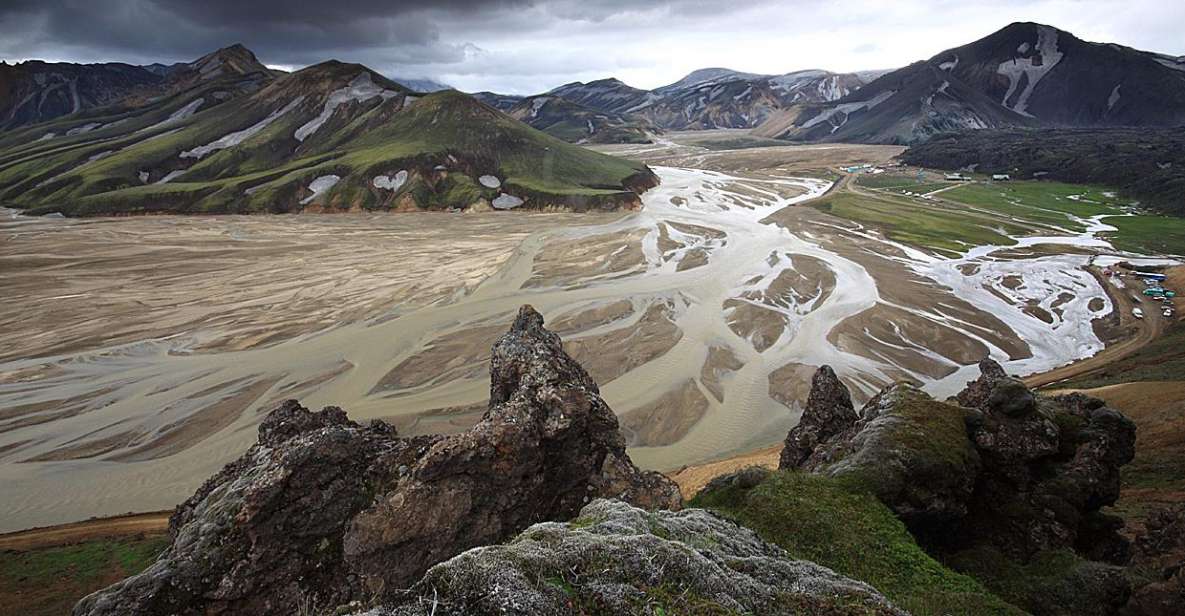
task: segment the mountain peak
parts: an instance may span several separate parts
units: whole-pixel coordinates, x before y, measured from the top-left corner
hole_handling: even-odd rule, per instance
[[[202,80],[224,75],[244,75],[268,71],[252,51],[240,43],[235,43],[210,53],[184,66],[199,73]]]
[[[686,89],[694,87],[715,81],[730,81],[756,79],[768,76],[759,74],[743,72],[721,67],[709,67],[695,70],[689,73],[681,79],[669,85],[656,89],[657,92]]]

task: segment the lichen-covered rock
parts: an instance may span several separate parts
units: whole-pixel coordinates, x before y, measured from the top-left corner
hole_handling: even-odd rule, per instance
[[[261,423],[259,443],[204,484],[170,519],[171,546],[142,573],[85,598],[74,608],[75,615],[253,614],[296,613],[298,606],[327,607],[388,594],[415,582],[429,567],[475,546],[499,542],[540,521],[569,519],[607,487],[636,502],[678,507],[676,486],[659,475],[641,472],[628,460],[615,416],[586,372],[562,350],[559,338],[544,328],[542,316],[525,305],[508,333],[493,346],[490,407],[477,425],[462,435],[404,438],[380,421],[361,427],[334,406],[316,414],[288,401]],[[610,480],[599,477],[606,467],[613,471]]]
[[[861,419],[848,429],[818,447],[802,465],[803,470],[852,479],[866,486],[913,529],[956,522],[965,515],[980,467],[979,456],[967,434],[967,413],[965,409],[937,401],[908,383],[898,383],[885,389],[867,403],[861,411]]]
[[[808,562],[791,560],[782,549],[762,540],[755,533],[701,509],[650,513],[618,501],[598,500],[585,507],[578,518],[568,523],[551,522],[534,525],[507,544],[473,549],[432,568],[416,585],[383,607],[366,612],[370,616],[456,616],[606,614],[748,613],[753,614],[902,614],[872,587]]]
[[[815,372],[800,423],[788,432],[780,457],[779,469],[799,468],[811,455],[817,446],[833,436],[851,427],[858,419],[849,392],[830,366],[824,365]]]

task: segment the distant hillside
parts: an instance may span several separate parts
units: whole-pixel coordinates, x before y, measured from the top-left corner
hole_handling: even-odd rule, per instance
[[[91,64],[51,63],[32,61],[11,65],[0,63],[0,129],[8,130],[55,119],[66,115],[117,104],[134,106],[154,97],[164,96],[194,87],[202,82],[234,80],[255,82],[256,87],[272,78],[274,73],[262,65],[251,52],[241,45],[232,45],[191,62],[171,65],[155,64],[143,67],[117,63]]]
[[[558,208],[573,209],[637,207],[639,193],[658,181],[647,167],[570,145],[530,128],[464,94],[451,91],[422,96],[362,66],[331,61],[268,80],[267,85],[252,92],[230,88],[242,80],[225,72],[226,62],[197,65],[184,73],[189,87],[133,108],[106,107],[11,132],[0,137],[0,204],[42,214],[92,215],[161,212],[202,213],[283,212],[298,210],[488,208]]]
[[[941,132],[964,129],[1036,127],[1178,126],[1185,123],[1185,66],[1178,59],[1116,45],[1084,42],[1066,31],[1035,23],[1014,23],[989,36],[887,74],[833,103],[804,105],[789,118],[782,117],[757,129],[759,135],[796,140],[915,144]]]
[[[787,108],[800,103],[816,103],[837,100],[867,83],[859,74],[840,74],[817,70],[800,71],[783,75],[760,75],[718,68],[697,70],[675,83],[650,91],[633,88],[613,78],[584,83],[578,82],[559,87],[547,93],[597,110],[639,117],[662,129],[683,130],[722,128],[753,128]]]
[[[651,141],[650,134],[658,129],[640,117],[596,110],[557,96],[541,95],[522,99],[506,110],[510,116],[560,139],[574,143],[647,143]]]
[[[977,130],[936,136],[925,143],[911,147],[900,157],[909,164],[940,169],[959,169],[968,168],[987,173],[1008,173],[1019,178],[1043,177],[1066,182],[1099,184],[1118,188],[1127,196],[1140,200],[1145,206],[1179,216],[1185,216],[1185,127],[1166,129],[1135,128],[1045,129],[1030,130],[1020,129]]]
[[[527,121],[532,125],[572,142],[621,143],[638,142],[640,133],[667,130],[689,130],[723,128],[752,128],[803,104],[833,101],[849,94],[880,75],[882,71],[840,74],[819,70],[800,71],[781,75],[762,75],[721,68],[695,70],[677,82],[652,90],[634,88],[615,78],[565,84],[542,94],[527,97],[481,92],[474,95],[479,100]],[[546,119],[526,111],[527,102],[545,99],[569,104],[550,103]],[[598,128],[597,116],[610,130]],[[590,117],[594,131],[587,130]]]

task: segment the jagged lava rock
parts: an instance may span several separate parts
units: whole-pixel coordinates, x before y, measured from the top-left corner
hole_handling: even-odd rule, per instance
[[[809,562],[792,560],[781,548],[761,540],[754,532],[701,509],[649,513],[616,500],[597,500],[582,509],[578,518],[570,523],[549,522],[533,525],[507,544],[473,549],[433,567],[416,585],[386,606],[366,612],[367,616],[457,616],[603,614],[745,613],[750,614],[902,614],[872,587]]]
[[[259,442],[206,483],[174,513],[170,521],[171,545],[146,571],[82,599],[73,610],[76,615],[254,614],[295,613],[300,606],[331,607],[384,596],[413,584],[429,567],[476,546],[500,542],[537,522],[569,519],[605,488],[643,503],[678,508],[678,487],[656,473],[641,472],[628,460],[615,416],[586,372],[562,350],[559,338],[543,327],[543,317],[525,305],[511,328],[493,347],[490,407],[477,425],[461,435],[400,438],[382,421],[360,426],[334,406],[316,414],[288,401],[261,423]],[[608,463],[613,473],[610,481],[599,476]]]
[[[811,387],[801,420],[787,435],[779,463],[779,469],[796,468],[803,464],[821,443],[851,427],[858,419],[848,390],[840,381],[831,367],[824,365],[819,368],[812,377]]]

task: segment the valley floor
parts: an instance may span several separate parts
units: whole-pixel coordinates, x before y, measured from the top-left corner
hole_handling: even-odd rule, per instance
[[[830,363],[861,400],[889,381],[910,378],[945,397],[974,375],[973,364],[989,354],[1017,374],[1041,373],[1093,355],[1128,336],[1104,283],[1083,268],[1095,253],[1116,253],[1100,235],[1106,225],[1096,218],[1065,216],[1064,228],[990,212],[919,209],[919,228],[896,230],[843,214],[843,199],[898,209],[910,202],[835,183],[839,165],[882,164],[901,151],[896,146],[770,146],[730,134],[700,136],[696,146],[677,135],[656,144],[600,147],[653,164],[664,183],[644,196],[644,211],[620,215],[508,214],[430,214],[195,218],[67,219],[7,217],[0,225],[0,281],[8,292],[0,301],[0,532],[173,506],[254,441],[257,422],[280,400],[295,397],[310,407],[341,405],[356,419],[383,418],[406,434],[463,430],[480,416],[488,397],[488,350],[520,304],[532,303],[602,387],[641,466],[668,470],[770,447],[796,422],[815,366]],[[937,243],[919,230],[935,220],[970,238],[1003,236],[1009,246]]]

